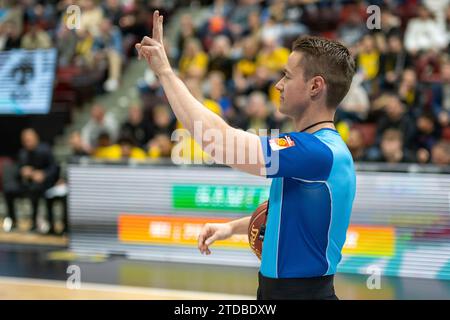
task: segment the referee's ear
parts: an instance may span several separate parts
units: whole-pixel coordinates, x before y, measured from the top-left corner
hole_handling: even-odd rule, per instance
[[[322,76],[318,75],[320,76],[315,76],[310,79],[310,95],[312,99],[315,99],[320,98],[321,95],[325,96],[326,94],[326,85],[325,80]]]

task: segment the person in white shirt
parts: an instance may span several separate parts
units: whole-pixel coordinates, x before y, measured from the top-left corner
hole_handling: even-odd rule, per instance
[[[92,152],[95,148],[97,144],[97,140],[100,134],[105,132],[107,132],[112,141],[116,141],[119,131],[119,126],[116,120],[112,114],[107,114],[103,106],[99,105],[93,105],[91,112],[91,118],[86,125],[82,128],[81,135],[83,143],[87,148],[87,152]]]
[[[406,50],[414,55],[420,51],[437,50],[443,49],[447,46],[448,42],[445,30],[442,25],[434,18],[432,14],[425,6],[422,5],[418,7],[418,18],[412,18],[408,23],[405,33],[405,46]]]

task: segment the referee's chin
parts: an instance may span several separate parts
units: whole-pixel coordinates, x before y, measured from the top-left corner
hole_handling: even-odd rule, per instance
[[[280,105],[278,109],[279,112],[286,116],[291,116],[291,113],[290,113],[288,108],[287,107],[284,102],[284,100],[280,100]]]

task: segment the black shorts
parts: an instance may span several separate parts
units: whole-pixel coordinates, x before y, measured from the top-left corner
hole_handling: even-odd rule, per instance
[[[338,300],[334,290],[334,275],[330,275],[310,278],[281,278],[277,279],[265,277],[259,271],[259,285],[257,295],[257,300],[334,300]]]

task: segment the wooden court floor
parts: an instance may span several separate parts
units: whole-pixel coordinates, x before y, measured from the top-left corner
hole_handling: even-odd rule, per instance
[[[36,299],[41,300],[142,300],[254,300],[255,298],[251,296],[245,296],[226,294],[212,293],[192,291],[132,287],[89,283],[82,283],[79,289],[71,289],[67,286],[65,281],[18,278],[8,277],[0,277],[0,300],[32,300]]]

